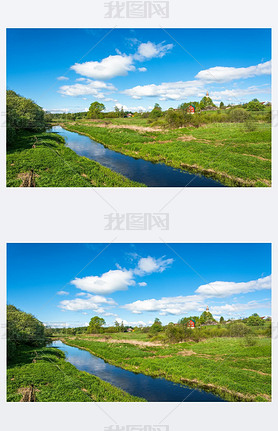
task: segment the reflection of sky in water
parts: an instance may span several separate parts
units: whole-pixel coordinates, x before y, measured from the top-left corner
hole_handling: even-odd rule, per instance
[[[59,348],[65,352],[66,356],[66,360],[72,364],[81,371],[85,371],[94,375],[120,388],[133,395],[145,398],[149,401],[182,401],[187,397],[186,401],[190,402],[195,401],[224,401],[212,394],[202,391],[192,389],[186,386],[177,384],[160,378],[154,378],[141,374],[136,374],[107,363],[104,360],[93,355],[88,351],[69,346],[64,344],[60,341],[55,341],[52,345]]]
[[[59,126],[53,126],[51,131],[61,134],[66,140],[66,145],[80,155],[92,159],[132,180],[144,183],[149,186],[174,187],[182,186],[197,187],[222,187],[221,184],[211,179],[201,176],[197,176],[162,164],[158,164],[124,155],[106,148],[102,144],[98,143],[84,135],[68,131]]]

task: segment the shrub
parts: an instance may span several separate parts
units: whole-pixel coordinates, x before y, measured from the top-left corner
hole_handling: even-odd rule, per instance
[[[243,323],[239,323],[241,322],[237,323],[233,323],[229,325],[229,330],[231,338],[232,337],[243,337],[250,333],[250,329]]]
[[[250,117],[250,115],[245,109],[241,108],[234,108],[236,109],[231,109],[229,112],[228,117],[231,122],[238,122],[240,123],[245,121],[249,119]]]
[[[175,325],[171,323],[166,327],[166,335],[169,341],[174,343],[182,341],[185,337],[185,334],[183,328],[179,325]]]

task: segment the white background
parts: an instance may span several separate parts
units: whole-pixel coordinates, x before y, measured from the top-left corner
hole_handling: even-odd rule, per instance
[[[135,424],[157,424],[169,413],[163,424],[169,425],[171,431],[179,431],[187,429],[214,431],[250,429],[256,431],[275,428],[278,404],[277,395],[277,369],[273,368],[273,403],[157,403],[29,403],[5,403],[5,315],[6,293],[6,242],[110,242],[116,238],[116,242],[179,242],[273,242],[273,263],[276,263],[277,247],[277,116],[277,64],[277,8],[274,1],[202,1],[170,0],[170,19],[104,19],[105,10],[103,1],[92,2],[81,0],[75,2],[52,0],[46,2],[17,0],[6,2],[1,6],[1,59],[0,63],[1,85],[0,109],[1,115],[1,160],[0,173],[1,231],[0,278],[1,319],[0,402],[0,422],[4,429],[25,431],[34,428],[72,431],[83,428],[99,431],[116,422],[120,425]],[[273,187],[268,189],[234,188],[185,188],[175,197],[179,189],[170,188],[122,189],[84,189],[5,188],[5,131],[4,124],[5,102],[5,28],[25,27],[110,28],[116,27],[185,28],[265,27],[273,29],[273,108],[276,126],[273,130]],[[109,203],[120,213],[135,212],[157,212],[170,201],[163,211],[170,213],[170,231],[104,231],[104,214],[114,212]],[[277,326],[277,275],[273,264],[273,321]],[[277,339],[273,338],[273,359],[277,357]]]

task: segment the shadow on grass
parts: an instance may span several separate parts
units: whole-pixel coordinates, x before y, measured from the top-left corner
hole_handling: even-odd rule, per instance
[[[15,355],[7,364],[7,369],[12,368],[15,366],[19,366],[29,364],[34,361],[43,360],[45,356],[51,356],[53,360],[62,358],[65,354],[56,348],[44,347],[39,347],[21,346],[17,348]]]
[[[23,150],[27,150],[31,149],[35,145],[37,147],[42,146],[47,147],[52,149],[56,149],[58,143],[64,143],[63,139],[60,135],[53,133],[46,133],[48,132],[39,133],[23,132],[16,137],[16,142],[10,143],[7,147],[7,154],[12,154]]]

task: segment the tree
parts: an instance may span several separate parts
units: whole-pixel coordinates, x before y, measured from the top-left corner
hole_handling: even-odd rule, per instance
[[[209,311],[205,311],[201,314],[200,318],[200,322],[201,324],[205,324],[209,322],[214,322],[216,321],[213,317],[211,313]]]
[[[8,359],[10,359],[16,354],[16,347],[25,345],[32,346],[43,346],[46,341],[45,328],[42,322],[35,318],[32,314],[26,313],[18,309],[12,305],[7,305],[7,349]]]
[[[150,113],[150,118],[155,118],[153,119],[161,117],[163,115],[162,113],[162,109],[158,103],[157,102],[154,106],[153,110]]]
[[[215,105],[210,97],[206,96],[205,97],[204,96],[200,102],[200,106],[199,104],[201,110],[204,110],[210,106],[213,107],[215,107]]]
[[[89,323],[89,325],[87,331],[89,333],[100,333],[102,329],[101,327],[106,323],[104,319],[100,317],[96,316],[95,316],[93,317],[92,317]]]
[[[245,108],[249,111],[261,111],[265,110],[265,109],[264,105],[261,104],[258,99],[254,99],[247,104],[247,108]]]
[[[163,330],[162,326],[162,322],[159,320],[161,319],[155,318],[154,322],[151,327],[150,329],[150,333],[154,335],[158,334],[157,333],[162,331]]]
[[[264,322],[257,313],[255,313],[253,314],[247,318],[246,323],[249,326],[263,326],[264,324]]]
[[[8,90],[6,95],[7,123],[7,144],[13,142],[18,134],[23,131],[35,131],[39,132],[44,130],[46,125],[45,118],[45,113],[41,107],[34,103],[31,99],[27,99],[19,95],[12,90]]]
[[[96,102],[91,103],[89,110],[87,114],[87,118],[93,119],[97,118],[101,118],[101,112],[105,109],[105,105],[96,101]]]
[[[222,325],[225,321],[224,317],[222,315],[220,318],[220,322]]]
[[[224,103],[221,101],[220,104],[220,109],[224,109],[225,107]]]

